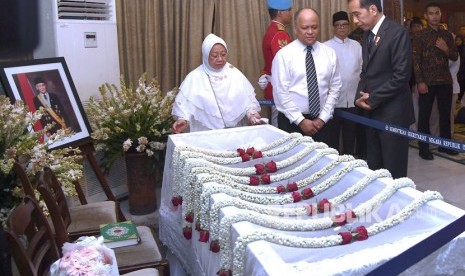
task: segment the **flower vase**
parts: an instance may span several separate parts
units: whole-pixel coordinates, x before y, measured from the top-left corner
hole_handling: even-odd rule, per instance
[[[143,153],[134,152],[136,153],[125,153],[125,159],[127,175],[127,181],[129,197],[129,212],[133,215],[145,215],[156,211],[157,206],[156,191],[157,176],[153,159]]]

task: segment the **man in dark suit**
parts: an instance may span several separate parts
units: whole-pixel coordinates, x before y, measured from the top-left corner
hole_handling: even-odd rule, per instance
[[[408,33],[404,27],[386,18],[382,12],[381,0],[348,0],[348,8],[355,24],[365,32],[363,37],[362,46],[363,63],[361,77],[357,90],[358,94],[355,101],[356,106],[362,109],[365,117],[406,128],[415,121],[411,94],[409,86],[409,80],[411,75],[412,59],[410,40]],[[407,173],[408,155],[408,139],[388,132],[381,131],[371,128],[367,128],[366,134],[367,142],[367,163],[372,170],[385,168],[389,170],[394,178],[405,177]]]
[[[67,129],[67,124],[64,118],[64,109],[58,97],[52,93],[47,92],[47,85],[45,80],[40,77],[34,78],[34,83],[37,93],[34,99],[34,104],[37,110],[41,107],[45,109],[44,114],[41,119],[42,128],[49,124],[53,125],[50,130],[47,131],[45,139],[55,132],[60,129]]]

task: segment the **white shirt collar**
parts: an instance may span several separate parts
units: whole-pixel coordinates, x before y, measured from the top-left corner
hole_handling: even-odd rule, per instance
[[[371,31],[376,35],[374,36],[376,36],[378,32],[381,25],[385,18],[385,17],[384,13],[381,18],[374,27]]]
[[[343,40],[335,36],[332,38],[338,43],[342,44],[347,43],[347,42],[349,38],[347,37],[344,39]]]
[[[300,40],[296,39],[298,42],[302,50],[302,51],[306,51],[307,45],[301,42]],[[317,50],[317,49],[319,45],[319,41],[315,41],[311,46],[312,46],[313,51]]]

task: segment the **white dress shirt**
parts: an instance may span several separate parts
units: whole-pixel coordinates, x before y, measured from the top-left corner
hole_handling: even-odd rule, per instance
[[[48,92],[44,92],[46,93],[40,93],[41,98],[42,98],[49,108],[50,106],[51,108],[50,96]]]
[[[362,68],[362,48],[359,42],[356,41],[349,38],[342,40],[335,36],[333,38],[323,43],[335,50],[339,65],[342,84],[338,102],[336,106],[338,108],[349,108],[354,107],[354,103],[357,87],[360,79],[360,75]]]
[[[385,16],[384,14],[381,18],[373,28],[371,31],[372,31],[375,36],[377,36],[377,34],[385,18]],[[375,39],[376,41],[376,38]]]
[[[291,123],[298,125],[304,118],[303,114],[309,114],[307,83],[305,60],[306,56],[306,46],[297,39],[278,51],[272,63],[272,74],[271,79],[273,87],[273,95],[276,107],[282,113],[289,119]],[[339,93],[341,86],[341,80],[335,51],[329,47],[317,41],[313,45],[312,55],[314,60],[318,83],[320,102],[320,112],[318,117],[325,122],[332,118],[334,108],[338,100]]]

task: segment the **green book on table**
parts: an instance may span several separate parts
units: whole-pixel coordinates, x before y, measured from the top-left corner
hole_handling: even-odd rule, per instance
[[[137,231],[136,225],[131,221],[123,221],[125,222],[120,222],[108,224],[104,224],[100,225],[100,233],[102,237],[103,235],[105,245],[110,248],[114,248],[127,246],[134,245],[140,243],[140,237]]]

